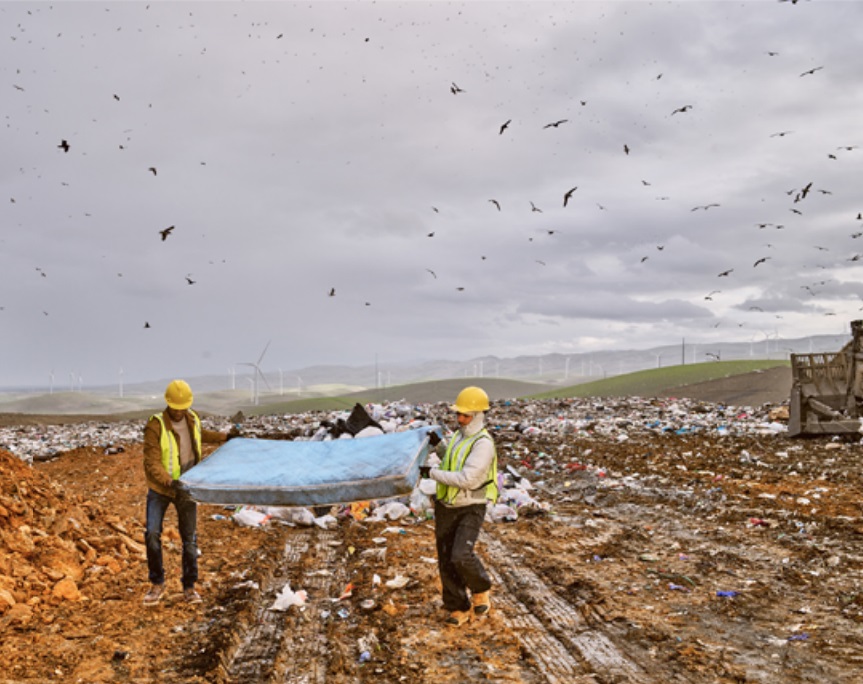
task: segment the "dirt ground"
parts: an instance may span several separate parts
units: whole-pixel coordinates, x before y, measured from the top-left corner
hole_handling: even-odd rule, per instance
[[[336,507],[336,528],[291,526],[271,521],[262,527],[241,527],[220,505],[198,507],[202,604],[186,605],[181,596],[179,540],[171,508],[164,537],[169,596],[154,608],[141,605],[147,586],[143,544],[145,487],[141,468],[142,444],[132,443],[109,455],[100,447],[80,448],[32,467],[3,451],[0,459],[0,682],[585,682],[858,682],[863,661],[863,510],[859,440],[792,440],[781,434],[735,434],[734,430],[635,430],[638,407],[621,401],[592,405],[595,421],[579,406],[561,400],[496,406],[493,429],[503,471],[517,472],[533,483],[532,498],[543,505],[521,507],[517,521],[486,524],[478,549],[495,582],[492,615],[455,630],[442,624],[432,522],[421,515],[375,523]],[[577,412],[581,426],[567,433],[524,431],[525,416],[569,416]],[[284,585],[307,592],[307,604],[276,612],[269,609]],[[672,400],[656,400],[660,411],[673,410]]]

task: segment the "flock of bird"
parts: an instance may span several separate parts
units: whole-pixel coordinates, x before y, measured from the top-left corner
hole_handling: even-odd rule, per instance
[[[572,179],[561,184],[559,193],[550,198],[524,199],[523,204],[514,211],[524,211],[525,215],[545,213],[543,207],[551,214],[559,207],[563,209],[570,209],[577,204],[584,192],[576,194],[584,181]],[[573,99],[570,111],[562,111],[563,118],[552,116],[544,117],[533,124],[537,129],[549,131],[548,136],[560,135],[578,123],[579,113],[590,111],[589,101],[585,99]],[[816,188],[812,180],[807,179],[800,187],[786,191],[791,198],[791,206],[787,207],[789,213],[802,217],[805,204],[816,192],[823,197],[831,196],[833,191],[823,188]],[[675,117],[674,122],[686,122],[701,111],[701,104],[688,98],[679,100],[687,103],[665,109],[661,113],[666,117]],[[515,116],[510,116],[486,132],[492,136],[496,134],[501,141],[518,134],[522,122]],[[638,158],[640,153],[639,147],[631,141],[618,140],[615,144],[616,155],[622,154],[621,163],[627,163]],[[154,230],[154,239],[164,243],[174,236],[176,231],[183,232],[174,224]],[[770,270],[768,263],[779,261],[771,255],[758,255],[753,262],[747,254],[747,264],[751,263],[751,268],[763,267],[759,271]],[[859,145],[845,143],[826,153],[827,158],[838,161],[841,153],[855,153]],[[463,88],[452,80],[448,88],[451,95],[461,98],[471,98],[471,83],[465,82],[467,88]],[[693,206],[688,211],[715,214],[714,210],[722,210],[724,202],[710,202]],[[486,199],[494,211],[501,213],[513,207],[505,206],[506,198],[495,191],[496,197]],[[745,267],[735,263],[718,272],[715,277],[731,279]],[[811,77],[815,82],[826,68],[825,64],[799,72],[799,77]],[[785,230],[786,222],[760,221],[754,224],[759,229]],[[554,223],[552,229],[544,226],[533,229],[551,238],[563,232],[559,223]],[[62,154],[55,152],[59,156],[68,155],[73,148],[69,138],[61,138],[56,147]],[[769,134],[770,138],[786,139],[795,134],[795,130],[780,130]],[[800,286],[812,295],[819,284],[823,286],[825,280]],[[650,257],[656,255],[653,251],[650,255],[642,254],[636,264],[629,264],[630,269],[649,261]],[[188,272],[184,277],[186,285],[191,286],[198,284],[197,276]],[[702,298],[712,303],[722,290],[712,290]],[[547,258],[539,259],[530,254],[533,263],[545,267],[551,260]],[[145,168],[147,173],[160,180],[156,164]],[[424,269],[434,281],[439,281],[438,273],[430,267]],[[336,296],[336,287],[330,287],[324,294],[331,299]],[[642,187],[651,187],[656,179],[647,176],[652,180],[640,180]],[[424,232],[428,238],[435,238],[440,228]],[[751,305],[747,310],[759,313],[765,312],[762,307]],[[863,230],[850,232],[852,240],[863,236]],[[863,257],[853,253],[846,261],[857,262]],[[466,292],[465,284],[452,285],[457,292]],[[430,207],[435,215],[441,215],[441,205]],[[672,198],[668,195],[658,195],[655,200],[667,201]],[[665,244],[655,245],[657,253],[665,252]],[[780,52],[771,50],[766,53],[771,58],[779,56]],[[40,266],[35,269],[43,279],[47,274]],[[12,84],[17,91],[25,92],[24,85]],[[607,207],[597,201],[596,205],[600,211],[606,211]],[[149,320],[144,322],[144,328],[148,329],[152,327]],[[863,221],[863,215],[857,213],[855,221]],[[661,73],[652,78],[658,81],[665,75]],[[114,92],[113,99],[119,103],[120,97]],[[478,255],[484,262],[487,258],[487,254]],[[371,302],[364,300],[364,306],[371,306]],[[531,234],[526,240],[533,242],[534,238]],[[799,0],[790,0],[794,5]],[[820,250],[828,250],[821,245]],[[798,74],[796,69],[791,73]]]

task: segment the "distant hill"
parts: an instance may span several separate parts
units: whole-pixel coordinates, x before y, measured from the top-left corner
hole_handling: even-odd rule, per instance
[[[468,384],[482,385],[492,399],[637,396],[644,397],[683,397],[730,405],[749,406],[771,403],[778,404],[789,400],[792,373],[786,361],[727,361],[655,369],[567,387],[561,387],[496,378],[470,379],[461,378],[410,384],[400,386],[289,400],[282,396],[264,396],[259,406],[250,405],[248,392],[226,391],[196,394],[195,407],[204,414],[230,416],[241,410],[247,415],[287,414],[318,410],[348,410],[356,403],[379,403],[402,400],[414,404],[452,402],[459,391]],[[164,406],[160,397],[146,399],[111,399],[76,392],[21,397],[0,403],[0,426],[44,422],[68,423],[96,420],[142,420]]]

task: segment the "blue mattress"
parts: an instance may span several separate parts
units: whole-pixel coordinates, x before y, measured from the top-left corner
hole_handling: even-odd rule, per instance
[[[440,427],[433,426],[373,437],[324,441],[293,441],[235,438],[222,445],[203,461],[183,474],[180,480],[197,502],[225,504],[293,506],[329,505],[395,497],[409,494],[418,482],[420,465],[424,462],[429,449],[428,436],[430,431],[440,431]]]

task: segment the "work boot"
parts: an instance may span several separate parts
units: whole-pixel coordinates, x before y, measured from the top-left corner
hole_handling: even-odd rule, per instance
[[[164,592],[164,584],[153,584],[143,599],[143,604],[148,606],[157,604],[162,597]]]
[[[184,598],[187,603],[193,604],[202,602],[202,599],[199,593],[193,588],[184,589]]]
[[[490,590],[472,595],[471,600],[474,614],[478,616],[487,615],[490,610]]]
[[[451,611],[445,622],[448,625],[457,627],[462,625],[471,620],[471,615],[470,611]]]

